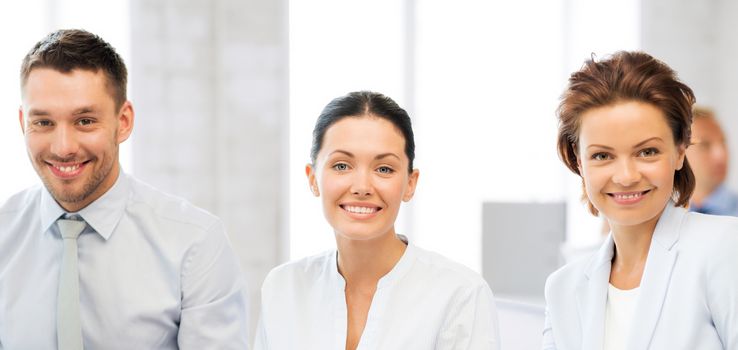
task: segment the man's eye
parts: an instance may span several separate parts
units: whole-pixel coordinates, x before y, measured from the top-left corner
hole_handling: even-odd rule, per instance
[[[44,127],[51,126],[52,125],[51,121],[47,120],[38,120],[34,122],[33,121],[33,125],[40,126],[40,127]]]
[[[83,126],[87,126],[92,124],[95,122],[91,119],[87,118],[83,118],[78,121],[79,124]]]

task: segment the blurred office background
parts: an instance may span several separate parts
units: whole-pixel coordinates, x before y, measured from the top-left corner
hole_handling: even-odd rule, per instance
[[[590,216],[580,202],[580,181],[560,164],[555,151],[556,120],[554,112],[568,76],[593,54],[600,57],[617,50],[643,49],[670,64],[696,92],[699,103],[713,107],[726,130],[733,158],[727,185],[738,189],[738,64],[737,20],[738,2],[726,0],[691,1],[683,0],[542,0],[538,1],[288,0],[31,0],[0,3],[0,34],[3,48],[0,62],[0,158],[0,201],[38,180],[27,159],[17,116],[20,100],[18,76],[21,59],[37,40],[56,28],[83,28],[98,34],[115,46],[129,65],[129,92],[137,115],[133,137],[121,147],[123,169],[164,190],[180,195],[222,217],[251,286],[255,325],[259,287],[264,276],[274,265],[334,247],[332,232],[306,185],[303,166],[308,162],[312,125],[323,106],[332,98],[354,90],[376,90],[393,97],[410,112],[415,126],[420,183],[414,200],[403,208],[396,228],[418,245],[441,253],[484,274],[500,298],[541,306],[544,278],[568,256],[589,251],[601,240],[599,219]]]

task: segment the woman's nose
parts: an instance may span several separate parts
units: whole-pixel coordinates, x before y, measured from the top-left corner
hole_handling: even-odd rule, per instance
[[[371,183],[371,175],[364,171],[356,171],[354,175],[351,188],[351,193],[358,196],[370,196],[373,192],[373,187]]]
[[[625,187],[633,185],[637,183],[641,180],[641,174],[637,166],[634,161],[629,159],[626,159],[618,163],[616,172],[613,176],[612,181]]]

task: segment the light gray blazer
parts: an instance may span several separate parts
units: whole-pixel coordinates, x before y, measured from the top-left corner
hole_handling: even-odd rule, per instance
[[[670,202],[657,223],[641,281],[635,317],[627,344],[627,350],[652,349],[697,349],[702,350],[723,349],[738,350],[738,218],[714,216],[692,213]],[[591,257],[568,264],[550,275],[546,283],[546,319],[543,334],[543,349],[569,349],[598,350],[603,348],[606,301],[614,244],[610,235],[598,252]]]

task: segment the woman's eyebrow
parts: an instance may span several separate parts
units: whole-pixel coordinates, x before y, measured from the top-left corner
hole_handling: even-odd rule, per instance
[[[400,159],[400,157],[395,154],[390,152],[391,153],[386,153],[380,154],[375,157],[376,160],[381,159],[388,157],[394,157],[398,159]]]

